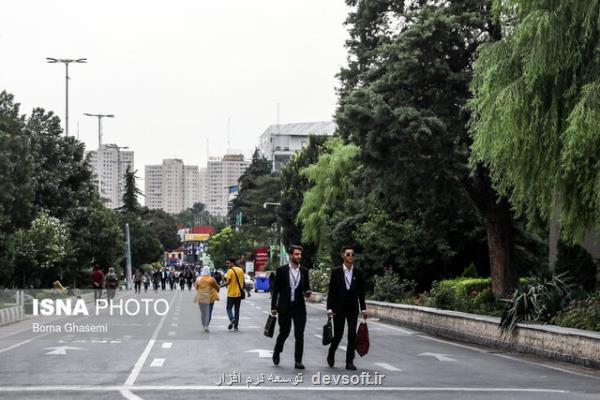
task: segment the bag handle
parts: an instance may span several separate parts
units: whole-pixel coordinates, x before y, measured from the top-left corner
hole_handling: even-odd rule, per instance
[[[242,290],[243,290],[238,278],[237,273],[235,269],[235,268],[239,268],[238,267],[234,267],[232,268],[233,270],[234,276],[238,285],[238,286],[240,290],[240,297],[242,294]]]

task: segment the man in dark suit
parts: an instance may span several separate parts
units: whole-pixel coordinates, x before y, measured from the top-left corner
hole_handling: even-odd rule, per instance
[[[301,246],[292,245],[289,250],[290,261],[289,265],[285,265],[278,268],[275,275],[271,303],[272,315],[278,315],[279,329],[279,334],[277,338],[272,358],[275,365],[278,365],[280,361],[280,354],[283,350],[284,344],[291,330],[292,320],[294,325],[295,347],[295,369],[304,369],[302,362],[304,339],[304,331],[307,317],[306,306],[304,297],[310,297],[310,288],[308,270],[300,265],[303,250]]]
[[[333,367],[335,363],[335,353],[340,342],[343,337],[344,327],[347,320],[348,328],[348,340],[346,356],[346,370],[357,370],[354,364],[355,348],[358,316],[361,311],[365,320],[367,316],[365,298],[365,287],[364,276],[361,270],[356,268],[353,264],[354,252],[352,246],[344,246],[341,251],[341,256],[343,260],[343,265],[332,270],[331,272],[327,302],[327,308],[328,316],[333,318],[334,337],[328,351],[327,362],[330,367]]]

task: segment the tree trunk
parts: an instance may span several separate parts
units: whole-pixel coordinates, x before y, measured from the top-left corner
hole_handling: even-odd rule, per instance
[[[490,269],[492,280],[492,292],[497,297],[509,297],[515,289],[518,277],[517,277],[513,267],[514,253],[514,244],[513,221],[511,212],[507,200],[503,198],[492,207],[489,207],[485,216],[486,222],[488,247],[490,262]]]
[[[518,277],[514,265],[514,223],[510,206],[507,200],[499,195],[492,186],[487,170],[479,164],[473,173],[463,184],[469,196],[482,216],[486,225],[491,277],[492,281],[492,292],[497,297],[507,297],[511,296],[518,283]]]

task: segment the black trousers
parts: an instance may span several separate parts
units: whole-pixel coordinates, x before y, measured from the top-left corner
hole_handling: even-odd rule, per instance
[[[347,314],[343,312],[340,312],[333,316],[333,322],[334,336],[329,349],[329,354],[333,355],[342,339],[344,334],[344,328],[347,321],[348,327],[348,340],[346,356],[346,363],[353,362],[355,355],[355,347],[357,334],[357,329],[358,313]]]
[[[278,321],[279,327],[279,334],[278,334],[274,351],[277,352],[283,352],[284,344],[290,333],[292,321],[294,325],[295,349],[294,356],[296,362],[302,362],[304,342],[304,333],[307,317],[305,311],[297,311],[295,306],[293,304],[287,313],[279,315]]]

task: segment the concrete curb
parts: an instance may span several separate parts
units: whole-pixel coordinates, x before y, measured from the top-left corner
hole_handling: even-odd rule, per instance
[[[600,333],[575,329],[565,328],[549,325],[537,325],[519,324],[511,336],[505,337],[498,328],[500,318],[465,313],[418,306],[380,302],[368,300],[367,305],[370,316],[389,322],[409,327],[430,333],[442,337],[524,353],[531,354],[551,359],[582,365],[587,367],[600,368]]]
[[[1,309],[0,310],[0,326],[9,324],[20,321],[25,319],[24,307],[19,305],[17,306]]]

